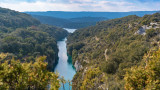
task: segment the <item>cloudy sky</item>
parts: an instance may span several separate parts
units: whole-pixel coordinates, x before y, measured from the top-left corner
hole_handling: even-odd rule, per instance
[[[118,12],[137,11],[145,11],[160,10],[160,0],[0,0],[0,7],[9,8],[13,10],[22,11],[101,11]]]

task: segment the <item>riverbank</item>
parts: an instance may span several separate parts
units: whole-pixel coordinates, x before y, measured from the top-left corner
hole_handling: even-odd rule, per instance
[[[58,63],[55,68],[54,71],[59,73],[60,78],[62,76],[63,76],[65,80],[70,80],[70,82],[73,78],[73,77],[76,73],[76,71],[72,63],[70,63],[72,60],[71,56],[68,56],[67,51],[67,45],[66,44],[67,38],[65,38],[62,40],[57,42],[58,50],[59,48],[58,56],[59,58]],[[69,33],[73,33],[76,29],[66,29]],[[67,83],[63,86],[65,86],[65,90],[68,90],[69,88],[69,83]],[[62,90],[63,89],[62,85],[61,88],[58,90]]]

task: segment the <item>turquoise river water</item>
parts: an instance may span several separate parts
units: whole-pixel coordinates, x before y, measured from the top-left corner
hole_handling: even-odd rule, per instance
[[[61,78],[62,75],[65,79],[66,80],[70,80],[71,81],[73,77],[76,73],[76,71],[73,65],[72,66],[72,61],[71,57],[67,54],[67,50],[66,43],[67,39],[66,38],[62,39],[64,40],[58,41],[57,45],[59,49],[58,57],[59,57],[58,63],[55,68],[54,71],[57,71],[59,74]],[[72,33],[77,29],[66,29],[68,32]],[[69,85],[67,82],[65,85],[65,90],[69,90]],[[61,84],[61,88],[58,90],[63,90],[63,86]]]

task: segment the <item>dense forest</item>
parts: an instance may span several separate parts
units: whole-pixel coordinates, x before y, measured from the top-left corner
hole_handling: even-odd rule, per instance
[[[63,28],[70,28],[75,29],[82,28],[90,26],[96,25],[97,22],[107,20],[109,19],[102,17],[84,17],[72,18],[66,19],[62,18],[58,18],[49,16],[32,15],[33,17],[37,19],[42,23],[52,25]]]
[[[160,13],[156,13],[152,15],[147,15],[140,17],[133,15],[121,18],[100,22],[93,26],[78,30],[68,36],[68,40],[67,44],[68,48],[68,53],[72,56],[73,62],[77,72],[73,79],[73,90],[83,90],[84,88],[88,90],[91,89],[104,89],[108,88],[110,90],[122,90],[126,89],[129,90],[131,89],[136,90],[149,89],[153,88],[160,89],[159,84],[159,65],[159,59],[155,59],[159,57],[159,52],[160,51],[154,52],[159,49],[160,43],[159,45],[160,37]],[[153,61],[147,61],[153,58],[145,58],[145,56],[153,57],[154,55]],[[158,54],[150,54],[149,51],[152,52],[158,53]],[[149,76],[143,76],[148,74],[153,73]],[[148,55],[144,55],[147,53],[148,51]],[[146,67],[148,69],[145,71]],[[131,69],[129,68],[134,67]],[[157,85],[154,87],[152,86]]]
[[[47,62],[51,65],[48,65],[48,68],[53,68],[53,64],[56,64],[58,56],[57,54],[58,52],[57,43],[56,41],[63,38],[68,35],[67,31],[63,30],[63,29],[52,26],[46,25],[41,24],[39,21],[33,18],[29,15],[6,9],[0,8],[0,16],[1,14],[0,21],[0,52],[7,53],[9,53],[10,56],[15,58],[16,59],[21,59],[22,62],[27,61],[33,61],[35,57],[39,56],[43,56],[43,55],[47,56]]]
[[[20,60],[10,59],[10,58],[9,54],[0,53],[0,90],[34,90],[44,90],[48,88],[47,86],[50,84],[50,88],[51,90],[58,90],[58,89],[60,86],[60,81],[58,79],[58,74],[56,74],[53,72],[48,71],[46,67],[47,67],[47,63],[45,62],[46,58],[46,56],[37,57],[34,62],[23,62],[23,64]]]
[[[108,88],[110,90],[141,90],[146,89],[148,90],[153,89],[160,90],[160,77],[159,79],[160,71],[160,28],[160,14],[156,13],[152,15],[146,15],[141,17],[134,15],[124,17],[105,21],[99,22],[94,26],[84,28],[78,30],[73,33],[68,35],[68,32],[64,29],[53,26],[42,24],[38,20],[31,17],[30,15],[7,9],[0,8],[0,89],[18,90],[22,89],[33,90],[45,89],[58,90],[61,84],[64,85],[67,81],[64,80],[64,77],[60,78],[58,74],[50,71],[49,70],[53,69],[58,59],[58,54],[57,41],[62,39],[67,36],[68,38],[67,44],[68,54],[72,56],[72,62],[75,67],[77,72],[73,79],[72,84],[69,80],[69,86],[72,85],[72,90],[104,90]],[[82,23],[82,26],[79,23],[78,26],[82,27],[84,21],[92,23],[105,18],[102,18],[90,17],[76,18],[69,19],[75,22]],[[38,16],[42,19],[50,19],[50,17]],[[61,20],[58,18],[52,18],[55,20]],[[141,12],[142,16],[145,12]]]
[[[42,24],[37,20],[33,18],[29,15],[15,11],[3,8],[0,8],[0,89],[2,90],[6,89],[13,90],[18,90],[22,89],[33,90],[45,89],[49,88],[48,86],[50,83],[50,89],[54,90],[58,90],[60,86],[60,80],[58,79],[59,75],[54,73],[55,72],[50,72],[54,67],[58,61],[58,52],[57,41],[62,39],[68,35],[68,32],[64,29],[53,26]]]

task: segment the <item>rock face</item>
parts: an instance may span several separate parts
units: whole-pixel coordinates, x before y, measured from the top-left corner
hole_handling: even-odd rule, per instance
[[[154,28],[152,29],[160,28],[158,23],[155,23],[151,22],[149,26],[147,25],[145,25],[141,26],[137,32],[134,33],[136,34],[145,35],[147,33],[145,31],[148,29]]]
[[[74,66],[76,69],[76,71],[78,71],[82,69],[83,68],[80,62],[77,60],[74,65]]]
[[[145,35],[146,34],[145,30],[146,32],[146,29],[151,29],[153,27],[151,26],[144,25],[135,33],[138,34]]]

